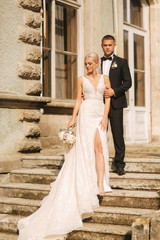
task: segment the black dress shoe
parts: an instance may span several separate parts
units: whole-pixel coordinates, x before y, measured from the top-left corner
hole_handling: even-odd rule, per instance
[[[116,171],[117,174],[120,175],[120,176],[125,174],[125,170],[122,168],[117,168]]]

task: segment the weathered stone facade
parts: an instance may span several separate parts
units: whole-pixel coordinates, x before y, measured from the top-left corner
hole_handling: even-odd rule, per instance
[[[2,122],[0,129],[3,134],[0,139],[2,148],[0,162],[1,165],[0,172],[5,172],[18,167],[20,164],[21,153],[39,152],[42,147],[40,141],[40,134],[41,132],[39,124],[41,115],[40,109],[50,100],[40,97],[42,89],[42,85],[40,81],[41,75],[41,50],[40,46],[41,42],[41,24],[42,20],[41,11],[41,0],[19,0],[15,1],[7,1],[1,13],[2,23],[4,20],[4,25],[2,26],[3,36],[5,36],[3,43],[1,45],[3,51],[3,46],[7,40],[7,48],[4,46],[4,49],[9,49],[10,50],[9,55],[7,51],[3,53],[3,60],[1,66],[5,66],[5,71],[2,71],[0,79],[3,87],[0,89],[4,92],[0,92],[0,100],[2,109],[0,109],[1,119],[3,122],[5,118],[5,124]],[[14,14],[11,25],[15,26],[13,31],[10,36],[10,30],[5,32],[3,28],[5,27],[5,13],[10,11],[11,16]],[[10,76],[12,73],[12,82]],[[15,53],[12,52],[15,48]],[[6,23],[10,26],[9,22]]]
[[[39,96],[41,93],[42,87],[40,82],[41,70],[40,62],[41,56],[40,44],[41,42],[41,30],[40,28],[42,19],[40,11],[41,9],[41,1],[19,0],[19,6],[24,9],[24,21],[23,25],[19,26],[18,31],[18,40],[22,41],[24,46],[25,56],[24,61],[18,62],[17,67],[17,73],[20,78],[25,82],[24,89],[26,94],[32,96],[32,95]],[[16,146],[19,152],[38,152],[42,149],[39,137],[40,137],[40,129],[39,125],[40,115],[40,110],[19,110],[22,112],[18,112],[18,119],[23,123],[24,135],[23,141],[18,141]]]

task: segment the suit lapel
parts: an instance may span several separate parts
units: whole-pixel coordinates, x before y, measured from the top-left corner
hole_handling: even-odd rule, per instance
[[[112,71],[113,71],[112,66],[114,62],[115,60],[116,62],[116,55],[114,55],[110,68],[109,73],[109,78]]]
[[[103,62],[101,57],[101,74],[103,74]]]

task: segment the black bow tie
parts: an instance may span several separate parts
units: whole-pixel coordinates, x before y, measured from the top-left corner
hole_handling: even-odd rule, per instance
[[[106,61],[107,60],[112,61],[112,57],[104,57],[103,55],[102,60],[102,61]]]

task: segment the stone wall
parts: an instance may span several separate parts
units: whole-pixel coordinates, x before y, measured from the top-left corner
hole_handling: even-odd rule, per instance
[[[84,20],[85,24],[84,29],[84,49],[85,55],[90,52],[96,51],[101,57],[103,54],[103,52],[101,48],[101,40],[103,36],[109,34],[114,35],[117,41],[117,47],[116,52],[119,56],[123,57],[123,1],[121,0],[114,1],[110,0],[103,0],[99,1],[95,0],[88,0],[84,1]]]
[[[42,86],[40,81],[41,75],[41,46],[40,48],[41,40],[41,24],[42,20],[41,13],[41,0],[12,0],[4,2],[3,6],[0,10],[0,18],[2,25],[0,31],[1,35],[0,62],[2,69],[0,80],[1,87],[0,90],[0,113],[1,117],[0,128],[1,135],[0,140],[1,145],[0,158],[0,172],[6,172],[19,166],[20,162],[21,154],[26,153],[40,152],[41,148],[40,137],[40,132],[41,134],[39,123],[41,115],[40,109],[50,100],[46,98],[40,97]]]
[[[17,71],[18,77],[19,77],[24,80],[25,86],[25,93],[28,95],[32,95],[39,96],[41,92],[42,88],[40,81],[41,73],[41,67],[40,63],[41,57],[41,51],[40,47],[41,39],[41,27],[40,29],[42,19],[41,16],[40,9],[41,11],[41,0],[19,0],[19,7],[23,8],[24,20],[18,27],[18,40],[22,42],[24,47],[25,52],[25,56],[23,60],[24,61],[19,61],[17,65]]]
[[[24,57],[25,54],[22,42],[18,42],[17,35],[17,30],[18,26],[23,20],[23,13],[22,9],[17,6],[17,0],[11,0],[7,1],[2,1],[1,4],[3,3],[3,7],[0,8],[0,21],[1,25],[0,30],[0,64],[1,68],[0,79],[0,92],[10,93],[15,94],[24,94],[24,82],[18,77],[17,72],[17,62],[23,60],[25,56]]]
[[[45,106],[44,109],[44,113],[41,118],[40,120],[41,136],[41,140],[42,148],[53,148],[58,145],[60,145],[62,144],[58,137],[58,133],[61,127],[62,128],[67,128],[67,126],[71,117],[73,110],[74,102],[73,100],[69,100],[66,102],[65,102],[61,100],[57,101],[58,100],[53,100],[52,103],[47,104],[46,108]]]

